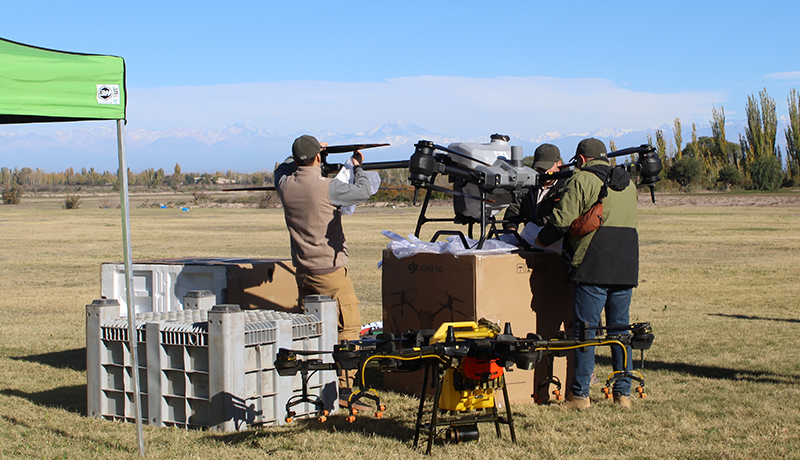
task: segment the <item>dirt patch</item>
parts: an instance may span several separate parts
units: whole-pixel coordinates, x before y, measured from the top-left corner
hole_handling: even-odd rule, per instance
[[[639,207],[666,206],[695,206],[718,207],[795,207],[800,206],[800,192],[793,192],[774,194],[765,193],[753,194],[742,194],[710,193],[704,194],[656,193],[656,203],[652,204],[649,193],[640,191],[639,202]]]

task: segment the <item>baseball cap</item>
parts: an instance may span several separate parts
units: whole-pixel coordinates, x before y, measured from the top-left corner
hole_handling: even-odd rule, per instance
[[[545,143],[536,148],[534,155],[534,161],[532,167],[535,169],[540,169],[547,170],[553,167],[556,162],[561,161],[560,150],[554,145]]]
[[[607,151],[603,142],[595,138],[587,138],[580,141],[577,147],[575,156],[570,160],[572,161],[577,159],[579,155],[582,155],[588,159],[607,159]]]
[[[292,155],[295,161],[306,161],[316,156],[321,150],[320,144],[315,137],[308,135],[303,135],[295,140],[292,146]]]

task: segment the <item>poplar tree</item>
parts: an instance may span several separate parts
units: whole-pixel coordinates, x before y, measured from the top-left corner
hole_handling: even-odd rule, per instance
[[[727,144],[725,134],[725,118],[724,107],[720,106],[719,110],[712,105],[712,120],[711,125],[713,140],[713,149],[707,152],[705,164],[706,170],[714,175],[724,165],[730,163],[727,153]]]
[[[666,154],[667,147],[663,132],[658,128],[655,133],[656,137],[656,152],[658,156],[661,160],[663,167],[661,173],[658,175],[662,178],[667,177],[668,168],[668,164]]]
[[[676,151],[672,160],[676,161],[680,160],[681,156],[682,136],[682,129],[681,122],[679,118],[675,118],[673,121],[673,131]]]
[[[689,146],[689,150],[691,155],[700,160],[700,155],[696,125],[693,121],[692,126],[692,138],[691,142]]]
[[[612,152],[616,151],[617,149],[616,145],[614,140],[609,140],[609,151]],[[617,162],[616,161],[616,157],[614,157],[609,159],[609,164],[612,166],[616,166]]]
[[[797,90],[792,88],[788,96],[789,122],[785,130],[787,160],[789,177],[793,179],[800,177],[800,96]]]
[[[174,167],[172,176],[169,179],[169,185],[174,188],[178,188],[182,185],[184,178],[179,163],[176,163]]]
[[[747,126],[745,130],[745,139],[739,141],[743,148],[743,153],[748,172],[754,162],[759,159],[769,157],[780,159],[780,155],[776,147],[777,119],[775,102],[768,94],[765,87],[759,94],[759,100],[753,95],[748,96],[747,106],[746,104]]]
[[[763,155],[767,156],[771,155],[780,161],[780,153],[776,143],[777,129],[777,124],[776,105],[774,99],[768,95],[765,87],[759,94],[761,103],[764,139],[764,150]]]

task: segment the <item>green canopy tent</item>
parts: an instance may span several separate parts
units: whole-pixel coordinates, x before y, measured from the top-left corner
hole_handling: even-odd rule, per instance
[[[136,348],[136,339],[132,292],[132,269],[128,188],[124,141],[127,97],[125,83],[125,64],[122,57],[65,52],[31,46],[0,38],[0,124],[63,122],[94,120],[116,120],[119,163],[118,175],[123,225],[123,246],[125,267],[128,317],[128,334],[134,370],[138,368]],[[144,457],[144,448],[138,379],[134,378],[133,383],[136,426],[140,454]]]

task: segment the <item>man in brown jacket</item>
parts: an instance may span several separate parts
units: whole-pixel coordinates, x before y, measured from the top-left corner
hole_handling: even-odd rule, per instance
[[[354,168],[354,184],[321,176],[321,158],[320,153],[327,143],[320,143],[313,136],[303,135],[295,140],[292,147],[292,157],[276,168],[274,178],[275,185],[283,206],[286,224],[290,234],[292,260],[296,270],[296,280],[301,302],[308,294],[328,295],[339,302],[339,340],[358,340],[361,324],[358,300],[347,272],[348,251],[341,221],[341,207],[354,205],[365,201],[371,196],[370,181],[360,166],[364,156],[357,150],[352,157]]]

